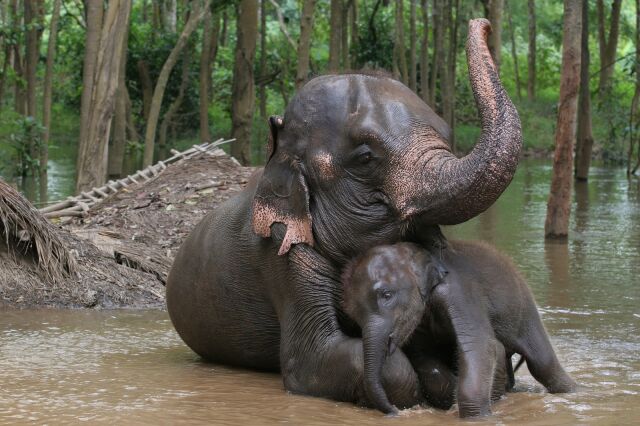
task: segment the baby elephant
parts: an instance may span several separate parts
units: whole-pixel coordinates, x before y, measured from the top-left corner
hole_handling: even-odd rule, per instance
[[[396,412],[388,400],[381,382],[381,370],[387,355],[399,347],[404,350],[420,377],[426,399],[442,408],[451,407],[455,393],[461,417],[489,415],[491,400],[513,385],[513,371],[510,358],[515,352],[522,355],[532,375],[552,393],[572,392],[577,386],[559,363],[540,318],[532,295],[526,283],[510,260],[485,243],[452,241],[438,258],[417,245],[409,243],[375,247],[350,263],[343,273],[344,292],[343,305],[345,312],[361,326],[363,338],[365,371],[365,387],[368,397],[375,407],[386,413]]]

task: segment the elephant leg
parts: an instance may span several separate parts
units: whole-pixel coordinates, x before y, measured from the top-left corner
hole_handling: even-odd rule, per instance
[[[498,353],[498,345],[502,346],[495,338],[487,315],[482,313],[482,307],[467,301],[459,301],[449,303],[449,313],[458,346],[458,379],[457,400],[460,417],[476,417],[490,415],[493,383]],[[500,359],[504,359],[504,355]]]
[[[354,402],[366,402],[364,387],[364,362],[362,340],[344,335],[339,326],[336,309],[340,302],[341,293],[340,272],[309,246],[298,244],[289,251],[290,279],[280,290],[286,295],[286,306],[282,306],[280,311],[281,333],[280,359],[285,388],[292,392]],[[383,369],[382,383],[390,402],[398,407],[409,407],[421,402],[417,375],[403,352],[398,349],[386,359]]]
[[[512,363],[512,359],[513,353],[505,353],[505,365],[507,377],[506,388],[504,389],[508,392],[514,388],[515,384],[515,377],[514,368]]]
[[[456,376],[449,366],[434,354],[423,354],[417,359],[412,359],[412,363],[418,375],[423,395],[429,405],[441,409],[449,409],[453,404],[455,399],[456,385],[458,380]]]
[[[526,334],[519,342],[520,350],[526,361],[527,366],[533,377],[545,387],[551,393],[563,393],[574,392],[577,388],[577,384],[566,372],[559,362],[542,323],[538,316],[536,320],[530,322],[534,324],[526,330]]]
[[[504,347],[499,341],[496,341],[496,363],[493,380],[492,393],[491,400],[495,401],[499,400],[506,392],[509,386],[510,381],[509,372],[509,365],[507,365],[507,360],[510,365],[510,357],[508,357]]]

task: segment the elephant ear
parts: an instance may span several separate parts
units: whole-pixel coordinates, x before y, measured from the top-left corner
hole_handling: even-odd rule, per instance
[[[432,289],[441,284],[444,284],[448,271],[442,262],[431,255],[430,258],[426,265],[425,272],[425,278],[420,287],[420,292],[423,298],[426,298],[431,293]]]
[[[297,162],[284,153],[278,153],[277,140],[278,129],[282,127],[282,119],[278,117],[271,117],[269,121],[271,132],[269,143],[269,159],[256,189],[252,209],[252,224],[254,232],[258,235],[266,238],[271,236],[271,224],[276,223],[286,224],[287,230],[278,252],[279,256],[286,254],[294,244],[305,243],[313,246],[312,221],[309,208],[309,191],[303,175]]]

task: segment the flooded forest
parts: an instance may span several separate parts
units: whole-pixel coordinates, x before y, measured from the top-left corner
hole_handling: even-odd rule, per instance
[[[0,370],[0,424],[51,423],[337,424],[462,424],[463,355],[454,355],[454,402],[447,410],[425,403],[400,408],[395,420],[384,419],[367,391],[356,398],[335,398],[330,392],[296,391],[286,374],[289,363],[260,369],[238,362],[213,362],[178,324],[180,316],[204,323],[205,292],[167,308],[171,286],[213,278],[227,253],[232,271],[224,295],[236,284],[243,299],[233,309],[256,316],[245,324],[210,323],[211,336],[228,334],[249,353],[262,337],[249,339],[254,320],[270,331],[286,330],[286,316],[297,306],[314,309],[310,299],[287,299],[290,289],[331,291],[331,320],[353,341],[366,340],[367,329],[343,312],[346,271],[373,246],[411,241],[434,253],[462,240],[483,241],[511,259],[531,292],[558,361],[578,385],[574,393],[551,393],[523,353],[505,347],[509,370],[515,366],[515,382],[491,402],[491,414],[481,424],[633,424],[640,418],[640,0],[0,0]],[[328,261],[321,275],[336,280],[336,288],[314,281],[318,267],[306,249]],[[235,256],[250,245],[274,252],[263,258]],[[276,343],[259,356],[287,352]],[[394,355],[390,333],[384,357]],[[261,291],[272,306],[262,313]],[[225,222],[220,226],[212,218],[219,209]],[[421,138],[423,148],[401,144]],[[303,375],[321,381],[324,372]],[[458,275],[447,270],[443,283]],[[478,169],[461,169],[477,160]],[[471,182],[457,193],[458,182]],[[299,258],[307,269],[295,270]],[[236,225],[232,238],[223,234]],[[227,308],[211,315],[218,320]]]

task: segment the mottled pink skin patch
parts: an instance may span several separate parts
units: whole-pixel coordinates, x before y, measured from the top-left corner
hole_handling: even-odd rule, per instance
[[[253,208],[252,223],[254,232],[258,235],[266,238],[271,236],[271,224],[278,222],[287,225],[287,231],[279,249],[278,255],[284,255],[289,251],[292,245],[302,243],[306,243],[312,246],[314,243],[312,229],[312,220],[310,214],[303,218],[296,218],[292,216],[283,214],[272,207],[256,199],[253,204]]]
[[[327,152],[322,151],[313,156],[313,161],[319,174],[322,179],[332,179],[336,177],[336,173],[333,158],[331,154]]]

